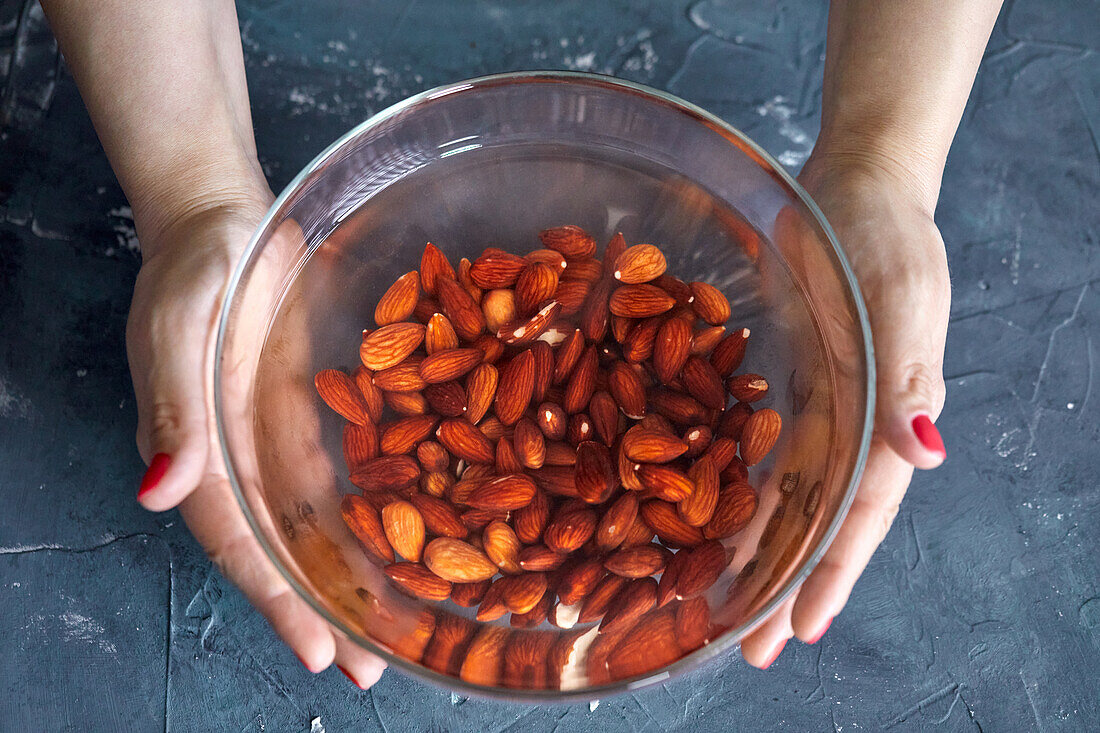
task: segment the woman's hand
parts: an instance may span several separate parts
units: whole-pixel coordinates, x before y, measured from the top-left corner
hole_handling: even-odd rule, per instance
[[[173,220],[167,227],[148,230],[142,240],[145,257],[136,285],[127,327],[127,348],[139,412],[137,443],[142,456],[150,465],[137,497],[143,506],[157,512],[178,506],[191,531],[220,571],[237,585],[308,669],[317,673],[334,662],[359,686],[365,688],[377,681],[385,664],[337,634],[289,586],[272,565],[254,537],[231,490],[216,437],[213,403],[213,356],[218,313],[227,284],[251,234],[270,202],[270,192],[227,197],[216,205],[206,205]]]
[[[791,635],[811,644],[817,641],[843,607],[857,579],[888,532],[915,468],[928,469],[938,466],[945,458],[945,449],[933,423],[943,407],[945,389],[941,371],[950,303],[950,285],[944,246],[930,210],[904,170],[887,160],[852,159],[815,152],[799,178],[825,213],[855,271],[871,320],[877,372],[875,429],[865,472],[846,520],[825,556],[792,599],[742,642],[742,652],[748,663],[761,668],[771,665]]]

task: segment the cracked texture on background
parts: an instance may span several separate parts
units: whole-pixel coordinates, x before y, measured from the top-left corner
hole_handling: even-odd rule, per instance
[[[942,470],[917,476],[893,529],[825,638],[813,648],[793,642],[767,675],[748,669],[734,654],[663,686],[589,706],[525,707],[458,698],[390,672],[369,692],[358,691],[334,670],[310,677],[241,598],[209,565],[175,514],[147,516],[131,500],[141,469],[132,441],[135,418],[123,347],[123,324],[138,260],[132,221],[67,73],[55,78],[48,35],[6,3],[0,20],[5,126],[0,138],[0,487],[0,569],[3,682],[0,686],[0,728],[107,730],[479,730],[598,730],[604,732],[731,728],[793,730],[1084,730],[1096,719],[1100,636],[1100,507],[1096,367],[1100,360],[1100,208],[1100,85],[1096,2],[1009,2],[998,23],[947,168],[938,218],[948,245],[955,289],[947,354],[948,404],[940,425],[952,455]],[[250,0],[239,5],[260,157],[276,191],[322,147],[360,120],[416,91],[469,76],[514,69],[565,68],[610,73],[670,90],[738,125],[794,170],[804,161],[818,130],[825,14],[822,2],[596,2],[577,4],[470,2],[366,2]]]

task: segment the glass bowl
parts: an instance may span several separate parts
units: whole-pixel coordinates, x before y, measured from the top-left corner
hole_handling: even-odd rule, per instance
[[[855,279],[826,220],[804,190],[763,150],[718,118],[657,90],[593,74],[538,72],[499,75],[461,82],[417,94],[362,123],[324,151],[284,189],[253,237],[226,293],[215,350],[215,406],[221,448],[239,504],[271,560],[300,595],[341,633],[401,671],[461,693],[536,701],[597,698],[664,680],[729,651],[794,591],[827,549],[854,495],[870,441],[873,409],[873,361],[868,321]],[[491,245],[522,253],[538,247],[537,231],[565,223],[581,226],[603,243],[620,231],[629,243],[652,242],[663,247],[671,274],[716,285],[733,305],[730,327],[752,331],[741,372],[765,374],[771,386],[764,403],[781,414],[784,428],[774,450],[748,473],[758,504],[751,523],[723,543],[733,560],[704,597],[710,616],[704,643],[677,636],[676,646],[643,643],[625,651],[592,624],[512,629],[507,616],[483,624],[454,601],[422,601],[400,591],[341,520],[341,496],[359,491],[350,483],[342,449],[343,420],[318,398],[313,376],[323,368],[357,369],[361,330],[374,327],[373,312],[381,293],[402,274],[418,268],[426,241],[434,242],[455,264]],[[498,640],[506,662],[479,676],[462,673],[469,641],[478,635]],[[679,600],[642,620],[671,625]]]

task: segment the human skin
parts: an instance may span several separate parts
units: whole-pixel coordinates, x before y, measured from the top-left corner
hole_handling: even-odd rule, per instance
[[[149,467],[137,500],[152,512],[178,507],[192,532],[222,573],[241,589],[308,669],[317,673],[335,662],[360,688],[376,682],[385,664],[335,632],[291,589],[262,552],[233,497],[217,445],[213,411],[213,344],[221,298],[249,237],[273,198],[257,162],[235,7],[229,0],[42,0],[112,166],[132,206],[143,257],[127,326],[127,347],[138,407],[137,447]],[[950,293],[944,245],[933,219],[944,162],[1000,4],[998,0],[833,0],[830,11],[821,134],[800,178],[827,216],[852,263],[871,316],[878,374],[876,428],[867,467],[853,506],[829,552],[792,598],[742,642],[742,654],[752,666],[768,667],[792,636],[815,643],[844,605],[853,586],[890,526],[915,468],[930,469],[940,465],[946,454],[932,422],[943,407],[942,362]]]

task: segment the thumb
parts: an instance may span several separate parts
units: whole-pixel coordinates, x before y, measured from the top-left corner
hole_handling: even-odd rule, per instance
[[[204,330],[195,327],[202,318],[196,318],[189,324],[177,322],[178,329],[154,329],[162,335],[145,338],[128,333],[128,347],[138,405],[137,445],[149,467],[142,480],[137,497],[139,503],[150,511],[164,511],[176,506],[200,484],[206,471],[210,443],[206,385],[205,380],[208,350]]]

